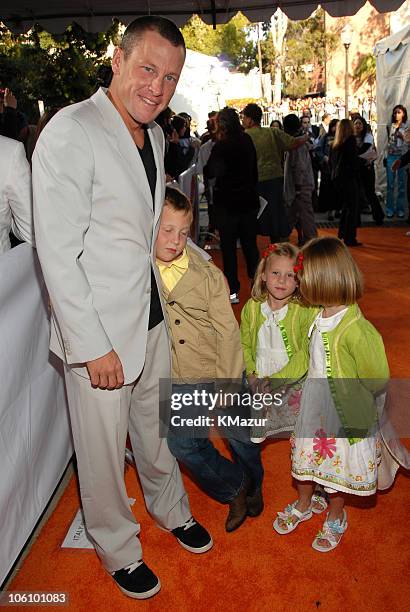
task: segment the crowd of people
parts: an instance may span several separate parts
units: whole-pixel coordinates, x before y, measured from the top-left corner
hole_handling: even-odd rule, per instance
[[[329,222],[339,218],[339,236],[349,246],[360,246],[357,235],[362,213],[371,214],[376,225],[382,225],[385,217],[404,219],[406,212],[406,170],[404,164],[393,166],[407,150],[410,137],[405,106],[397,105],[393,111],[385,158],[387,181],[387,201],[385,212],[375,186],[375,164],[377,153],[372,129],[364,116],[352,109],[349,120],[339,119],[324,97],[293,101],[288,105],[301,113],[291,113],[271,121],[270,129],[262,127],[264,109],[251,102],[239,114],[234,108],[209,112],[206,132],[201,135],[191,130],[191,118],[186,112],[175,116],[168,107],[158,119],[166,138],[165,168],[169,180],[174,180],[192,164],[196,164],[198,173],[203,174],[209,215],[209,234],[219,234],[225,272],[230,286],[232,303],[238,303],[239,283],[237,269],[236,242],[240,241],[245,257],[249,277],[252,278],[257,261],[256,235],[269,235],[272,242],[288,238],[293,228],[297,230],[299,247],[317,235],[314,211],[326,212]],[[243,131],[250,136],[256,153],[256,159],[242,137]],[[258,213],[261,201],[267,201],[263,212]],[[318,115],[325,107],[332,111]],[[313,123],[312,108],[317,118]],[[398,185],[396,194],[395,184],[396,176]]]
[[[294,113],[301,117],[303,111],[309,110],[313,123],[319,124],[323,115],[326,113],[335,118],[340,119],[345,118],[345,100],[339,97],[321,96],[312,97],[307,96],[303,98],[282,98],[281,102],[265,107],[264,111],[268,113],[269,121],[276,119],[282,121],[285,116],[290,113]],[[349,106],[353,111],[359,113],[369,124],[375,119],[376,113],[376,103],[374,99],[369,97],[359,98],[354,96],[351,100],[349,97]]]
[[[1,146],[14,146],[1,179],[2,201],[7,203],[2,232],[17,228],[20,237],[35,245],[50,298],[51,316],[50,350],[62,359],[86,529],[103,565],[124,594],[142,600],[158,593],[161,581],[144,562],[137,521],[131,509],[124,481],[125,444],[128,432],[146,505],[154,520],[189,553],[206,553],[213,545],[212,535],[193,517],[178,463],[184,464],[205,492],[229,507],[224,529],[229,533],[263,512],[261,441],[281,431],[291,432],[291,473],[297,483],[298,497],[274,518],[274,531],[285,536],[313,515],[327,511],[323,526],[311,544],[315,550],[326,553],[338,546],[347,528],[346,495],[368,496],[391,485],[399,464],[377,428],[376,404],[385,391],[389,370],[382,338],[356,305],[362,293],[362,278],[348,248],[359,245],[356,235],[362,201],[368,203],[378,224],[384,219],[374,191],[374,143],[363,116],[339,120],[324,112],[320,126],[312,126],[310,112],[284,114],[283,125],[261,127],[262,108],[249,103],[240,114],[231,107],[210,113],[207,132],[200,138],[191,134],[189,114],[172,115],[168,107],[185,61],[185,44],[180,30],[167,19],[147,15],[129,24],[112,59],[112,81],[89,99],[64,108],[42,121],[32,157],[32,208],[30,168],[21,143],[1,135]],[[192,204],[172,183],[194,162],[205,178],[212,228],[219,231],[225,277],[201,248],[188,240],[193,213]],[[210,406],[224,415],[242,410],[245,394],[262,403],[262,417],[227,432],[233,460],[221,455],[209,438],[209,421],[195,422],[194,417],[209,416]],[[388,197],[387,216],[404,213],[400,173],[408,162],[406,108],[394,108],[385,161],[392,180],[399,173],[399,192]],[[240,328],[230,305],[240,301],[236,242],[240,240],[253,293],[242,310]],[[340,211],[339,237],[318,238],[314,218],[315,199],[330,211]],[[10,126],[18,107],[9,90],[3,96],[1,127]],[[211,399],[220,384],[240,386],[239,400]],[[174,398],[188,397],[185,428],[172,415]],[[159,380],[165,381],[171,408],[162,413]],[[269,245],[260,256],[256,235],[269,235]],[[280,411],[266,399],[276,390],[280,397]],[[408,453],[400,451],[401,463],[409,469]],[[292,229],[297,231],[297,245],[288,241]],[[353,381],[352,386],[335,384],[338,379]],[[192,402],[200,394],[200,406]]]
[[[304,109],[300,117],[293,113],[286,115],[282,122],[273,119],[270,128],[261,126],[263,111],[257,104],[250,103],[239,113],[230,107],[210,113],[207,130],[200,140],[191,138],[191,147],[197,149],[197,171],[204,174],[209,216],[209,232],[219,232],[225,274],[228,278],[232,302],[237,304],[239,289],[236,248],[237,240],[241,242],[249,277],[252,278],[257,262],[256,235],[268,235],[272,242],[286,240],[293,229],[297,230],[299,247],[317,235],[314,211],[327,212],[329,221],[339,218],[339,236],[349,246],[360,246],[357,235],[362,213],[370,213],[376,225],[382,225],[385,214],[375,187],[375,162],[377,155],[373,134],[369,125],[362,115],[352,112],[349,119],[338,119],[326,113],[322,115],[320,125],[312,125],[310,110]],[[406,152],[410,138],[405,107],[398,105],[393,111],[386,157],[388,184],[386,216],[404,218],[405,164],[392,166]],[[393,184],[397,175],[399,187],[396,196]],[[250,145],[246,135],[250,137],[254,149]]]

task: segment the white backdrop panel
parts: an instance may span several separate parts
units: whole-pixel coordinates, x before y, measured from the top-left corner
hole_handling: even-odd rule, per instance
[[[397,33],[378,42],[375,47],[377,77],[376,81],[377,117],[378,122],[377,141],[378,158],[377,173],[378,190],[384,189],[386,184],[386,174],[382,164],[382,159],[386,153],[387,143],[387,135],[386,126],[390,127],[392,111],[395,105],[400,104],[405,105],[410,114],[410,25]]]
[[[29,245],[23,244],[0,256],[0,378],[1,382],[0,409],[0,585],[8,573],[49,500],[73,452],[69,430],[69,422],[64,387],[59,360],[49,363],[49,323],[44,285],[35,252]]]

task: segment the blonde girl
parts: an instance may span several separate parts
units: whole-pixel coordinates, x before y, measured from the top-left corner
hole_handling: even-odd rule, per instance
[[[309,304],[322,306],[309,332],[309,364],[307,377],[303,385],[300,410],[292,440],[292,476],[296,479],[298,499],[278,514],[273,526],[279,534],[289,534],[299,523],[312,518],[312,494],[316,483],[321,484],[330,495],[329,510],[323,526],[311,545],[319,552],[328,552],[337,546],[347,528],[347,516],[345,508],[345,494],[368,496],[376,492],[380,451],[380,442],[374,431],[377,420],[375,399],[382,392],[389,377],[389,370],[382,338],[372,324],[365,319],[356,302],[361,297],[363,288],[361,275],[347,248],[336,237],[326,237],[313,240],[303,248],[303,261],[298,273],[300,295]]]
[[[298,248],[287,242],[269,245],[265,251],[256,271],[251,297],[245,305],[241,313],[241,340],[244,353],[247,377],[250,387],[254,390],[262,390],[265,378],[276,374],[279,378],[283,370],[284,377],[291,361],[293,365],[292,380],[297,383],[307,371],[305,352],[301,350],[309,328],[316,314],[314,310],[302,306],[296,298],[297,290],[296,273],[300,265]],[[300,388],[293,386],[282,400],[282,407],[271,406],[266,412],[266,426],[252,431],[252,441],[261,442],[268,436],[283,431],[291,431],[294,425],[300,397]]]

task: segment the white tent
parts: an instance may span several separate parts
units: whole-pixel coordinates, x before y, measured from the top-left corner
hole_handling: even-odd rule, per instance
[[[49,31],[55,33],[63,31],[70,22],[75,21],[88,31],[103,31],[109,27],[112,17],[117,17],[126,24],[139,15],[150,14],[158,14],[170,18],[179,26],[183,25],[193,13],[199,14],[206,23],[225,23],[241,10],[252,22],[269,20],[279,6],[291,20],[307,19],[317,7],[319,3],[314,0],[50,0],[2,0],[0,8],[0,19],[13,31],[27,31],[36,21]],[[355,15],[367,0],[325,0],[319,4],[333,17]],[[369,0],[378,12],[395,11],[403,4],[404,0]]]
[[[376,67],[376,79],[377,87],[376,91],[378,124],[377,143],[379,154],[379,164],[378,182],[380,188],[385,182],[385,173],[381,165],[382,160],[386,150],[387,142],[387,133],[386,126],[390,126],[393,107],[397,104],[404,104],[410,113],[410,25],[393,35],[383,39],[375,45]]]

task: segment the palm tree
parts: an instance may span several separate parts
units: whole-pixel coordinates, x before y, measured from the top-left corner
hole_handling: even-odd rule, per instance
[[[357,87],[367,84],[370,91],[370,102],[369,117],[371,117],[371,109],[375,84],[376,82],[376,59],[373,54],[369,53],[361,57],[353,73],[353,78],[355,81]]]

